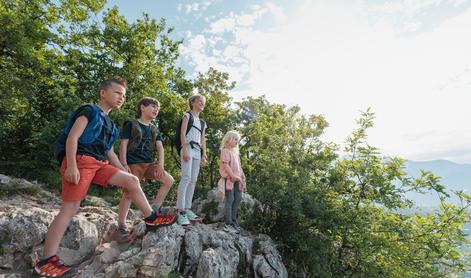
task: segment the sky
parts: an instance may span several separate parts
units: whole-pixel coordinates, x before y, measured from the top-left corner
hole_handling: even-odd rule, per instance
[[[426,160],[445,159],[459,163],[471,163],[471,0],[402,0],[392,1],[370,0],[325,0],[321,1],[291,0],[268,1],[260,0],[212,0],[190,1],[138,0],[111,0],[106,7],[118,6],[120,13],[132,22],[146,13],[155,18],[165,18],[169,26],[174,26],[173,39],[183,39],[178,65],[185,69],[189,78],[195,77],[198,72],[205,72],[211,67],[227,72],[238,85],[229,93],[236,101],[245,97],[265,95],[270,102],[299,106],[303,114],[323,115],[330,124],[323,139],[342,145],[357,125],[355,121],[368,106],[376,114],[375,125],[369,132],[368,142],[379,149],[384,155],[401,157],[412,160]]]

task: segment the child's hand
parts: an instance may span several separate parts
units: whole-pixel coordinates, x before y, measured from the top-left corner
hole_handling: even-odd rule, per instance
[[[190,158],[189,153],[186,147],[185,146],[182,150],[182,154],[183,160],[188,161]]]
[[[232,181],[235,183],[236,182],[241,182],[241,178],[240,177],[235,175],[235,176],[232,177]]]
[[[155,172],[155,176],[157,179],[161,179],[162,178],[164,173],[164,169],[162,165],[160,163],[158,164],[157,165]]]
[[[131,169],[130,168],[127,164],[123,164],[123,171],[128,172],[126,173],[131,173]]]
[[[202,166],[206,164],[207,160],[207,156],[204,154],[202,155],[201,164]]]
[[[80,179],[80,173],[78,170],[77,166],[73,167],[67,167],[64,173],[65,179],[69,182],[74,184],[78,184]]]

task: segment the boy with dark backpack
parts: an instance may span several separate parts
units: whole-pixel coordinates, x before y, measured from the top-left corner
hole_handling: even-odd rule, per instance
[[[161,185],[151,207],[163,218],[162,225],[169,225],[175,222],[175,214],[171,213],[161,213],[160,210],[164,200],[170,189],[174,181],[173,177],[169,173],[164,170],[164,149],[162,143],[163,139],[157,127],[152,122],[158,115],[160,108],[160,102],[154,98],[148,97],[144,97],[137,103],[137,109],[138,119],[125,122],[121,139],[120,150],[120,161],[127,171],[136,176],[139,180],[146,179],[161,181]],[[118,242],[124,242],[132,240],[126,224],[127,215],[131,204],[131,200],[128,194],[124,193],[119,204],[118,221],[118,229],[113,238]],[[159,158],[155,163],[153,158],[154,150],[157,150]]]
[[[54,146],[54,152],[57,159],[61,162],[62,190],[61,194],[62,200],[60,211],[49,226],[45,239],[43,257],[33,264],[33,277],[72,277],[76,275],[77,269],[67,265],[56,255],[60,243],[71,220],[79,209],[81,200],[85,198],[91,182],[106,187],[113,185],[120,187],[124,190],[144,215],[144,220],[148,229],[161,226],[162,220],[152,209],[139,185],[138,179],[133,175],[125,171],[113,149],[113,144],[119,133],[115,125],[108,115],[112,109],[121,107],[125,100],[127,82],[120,78],[112,78],[101,83],[99,87],[99,101],[97,105],[91,104],[81,106],[71,115]]]
[[[193,95],[189,100],[190,111],[185,113],[177,129],[176,141],[175,143],[181,157],[181,178],[178,189],[177,198],[177,224],[184,226],[191,226],[191,222],[201,222],[203,219],[194,213],[191,209],[192,201],[200,166],[206,164],[206,150],[205,135],[206,125],[204,121],[199,118],[199,114],[204,110],[206,98],[201,95]]]

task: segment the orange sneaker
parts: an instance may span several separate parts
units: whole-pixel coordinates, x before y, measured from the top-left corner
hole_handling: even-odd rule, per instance
[[[147,228],[157,228],[170,225],[174,223],[176,218],[174,213],[160,213],[153,212],[156,214],[156,218],[154,220],[150,220],[144,219]]]
[[[77,268],[69,266],[63,263],[57,255],[55,255],[45,260],[37,260],[34,265],[33,270],[33,277],[73,277],[77,272]]]

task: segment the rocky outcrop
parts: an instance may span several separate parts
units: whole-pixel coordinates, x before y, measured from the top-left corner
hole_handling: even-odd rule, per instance
[[[203,215],[208,221],[213,222],[218,222],[223,221],[224,217],[224,200],[217,196],[216,189],[213,189],[208,192],[205,199],[198,199],[193,202],[193,207]],[[248,215],[253,215],[257,213],[257,211],[261,210],[261,204],[249,194],[244,192],[242,194],[242,198],[239,212],[244,213]]]
[[[145,225],[140,221],[135,222],[134,229],[135,241],[127,244],[119,244],[111,240],[111,236],[116,229],[117,214],[107,207],[86,206],[81,208],[70,224],[60,245],[58,253],[66,263],[78,266],[79,270],[77,277],[87,278],[96,277],[218,277],[288,277],[280,256],[270,238],[264,235],[255,236],[244,230],[241,234],[230,233],[223,231],[221,223],[197,224],[187,231],[177,224],[151,231],[145,232]],[[43,241],[49,225],[58,211],[60,201],[56,195],[43,190],[40,185],[29,183],[37,189],[34,194],[16,192],[15,195],[2,195],[0,202],[0,277],[29,277],[31,266],[41,253]],[[16,180],[0,175],[0,187],[12,181],[18,183],[22,180]],[[41,197],[50,199],[48,203],[40,201]],[[92,203],[106,203],[93,198]]]

